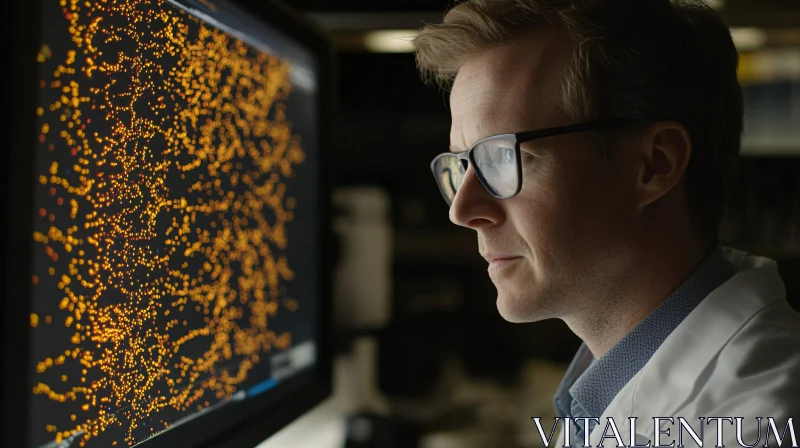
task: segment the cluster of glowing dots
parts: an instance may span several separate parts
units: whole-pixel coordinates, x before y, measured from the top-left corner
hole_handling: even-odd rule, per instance
[[[35,361],[35,371],[48,381],[34,381],[33,394],[48,396],[54,406],[70,404],[70,428],[48,423],[45,429],[58,441],[79,436],[81,445],[111,427],[123,427],[125,445],[140,442],[134,434],[141,421],[157,419],[160,410],[195,411],[232,395],[265,353],[291,345],[291,333],[276,334],[268,328],[268,321],[282,310],[295,311],[299,302],[285,295],[285,285],[294,275],[283,253],[288,244],[286,226],[292,219],[296,201],[287,195],[285,181],[305,159],[304,152],[286,117],[284,102],[291,89],[288,62],[257,51],[159,0],[56,1],[70,34],[69,49],[64,56],[43,45],[37,60],[56,68],[41,81],[42,92],[57,99],[38,108],[40,156],[48,162],[38,178],[39,195],[51,199],[38,211],[33,238],[48,267],[32,276],[33,288],[57,282],[57,313],[29,316],[34,333],[47,326],[61,326],[71,333],[65,350]],[[58,368],[67,367],[81,375],[59,375]],[[160,429],[151,423],[152,431],[163,430],[170,422],[159,420]]]

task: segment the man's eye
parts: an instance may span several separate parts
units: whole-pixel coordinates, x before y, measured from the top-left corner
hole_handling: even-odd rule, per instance
[[[508,163],[513,163],[514,161],[514,150],[510,148],[505,148],[504,153],[505,157],[505,161]]]

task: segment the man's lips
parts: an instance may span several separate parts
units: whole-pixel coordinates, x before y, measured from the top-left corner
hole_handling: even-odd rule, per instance
[[[510,254],[487,254],[483,256],[489,263],[488,269],[496,269],[504,267],[512,264],[522,259],[523,257]]]
[[[517,255],[502,253],[485,253],[487,254],[482,254],[483,258],[487,260],[487,262],[492,262],[497,261],[514,259],[519,258],[523,258]]]

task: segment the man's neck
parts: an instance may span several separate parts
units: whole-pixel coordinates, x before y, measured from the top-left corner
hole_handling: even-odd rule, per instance
[[[583,340],[596,360],[608,351],[676,290],[709,253],[705,245],[684,243],[654,245],[641,252],[630,265],[630,271],[614,281],[610,287],[599,294],[594,294],[584,302],[592,305],[569,316],[563,319],[574,333]]]

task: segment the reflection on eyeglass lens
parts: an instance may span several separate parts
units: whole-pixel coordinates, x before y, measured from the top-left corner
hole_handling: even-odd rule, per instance
[[[509,146],[509,142],[498,139],[499,140],[488,141],[476,148],[473,152],[476,168],[481,174],[487,185],[486,186],[489,191],[498,196],[504,197],[513,194],[517,187],[518,180],[516,160],[516,151],[513,146]]]
[[[448,197],[454,197],[456,189],[457,188],[454,184],[450,168],[444,168],[440,174],[440,184],[443,188],[445,193]]]

